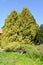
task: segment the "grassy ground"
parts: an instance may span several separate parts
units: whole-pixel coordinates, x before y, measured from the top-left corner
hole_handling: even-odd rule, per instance
[[[0,52],[0,65],[43,65],[43,53],[40,53],[34,46],[26,44],[24,45],[25,44],[21,45],[16,45],[18,46],[14,48],[16,49],[22,47],[22,51],[25,50],[27,52],[25,53],[19,53],[18,49],[17,52]]]
[[[26,54],[21,54],[17,52],[0,52],[0,65],[43,65],[43,60],[40,58],[36,58],[30,57]]]
[[[36,49],[37,49],[41,52],[43,52],[43,44],[39,44],[41,45],[35,45]]]

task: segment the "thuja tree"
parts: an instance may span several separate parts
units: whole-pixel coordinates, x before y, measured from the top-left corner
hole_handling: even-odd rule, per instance
[[[6,17],[4,25],[2,28],[3,31],[2,36],[2,42],[3,44],[6,43],[10,42],[12,40],[13,42],[14,38],[13,40],[12,37],[15,33],[15,22],[17,21],[18,17],[17,12],[14,10]]]
[[[28,8],[23,8],[23,10],[19,13],[18,13],[14,10],[6,17],[4,26],[2,27],[3,31],[2,38],[2,45],[6,45],[10,42],[16,42],[29,43],[33,41],[34,41],[34,39],[36,35],[38,27],[38,26],[33,16],[30,12]]]
[[[22,38],[19,38],[23,40],[21,41],[26,41],[24,42],[29,43],[30,41],[34,41],[38,28],[38,26],[33,16],[30,12],[29,9],[25,8],[24,7],[22,11],[19,15],[19,18],[17,22],[16,23],[16,28],[18,25],[18,32],[17,30],[18,35]]]

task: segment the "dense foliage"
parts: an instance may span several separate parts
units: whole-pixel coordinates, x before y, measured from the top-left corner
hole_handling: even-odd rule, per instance
[[[23,10],[19,13],[18,13],[14,10],[6,17],[4,26],[2,27],[3,31],[2,38],[2,46],[5,45],[6,45],[10,42],[17,42],[22,43],[20,42],[25,43],[33,44],[31,43],[34,41],[38,28],[38,26],[33,16],[30,12],[28,8],[23,8]]]
[[[43,44],[43,24],[41,24],[37,32],[35,40],[36,44]]]

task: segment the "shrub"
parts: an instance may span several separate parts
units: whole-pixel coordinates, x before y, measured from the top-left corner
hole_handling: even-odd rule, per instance
[[[36,57],[40,57],[40,53],[39,52],[34,46],[35,45],[25,44],[17,42],[12,42],[14,43],[9,43],[7,47],[6,45],[5,48],[4,46],[5,51],[10,52],[10,51],[14,52],[18,52],[24,54],[26,54],[30,57],[34,57],[32,58]],[[9,44],[10,44],[11,44],[10,47]],[[12,45],[12,44],[13,44],[14,45]]]

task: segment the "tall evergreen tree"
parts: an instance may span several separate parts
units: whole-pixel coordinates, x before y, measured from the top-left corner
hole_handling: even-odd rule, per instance
[[[6,43],[10,42],[12,39],[13,34],[14,36],[15,30],[15,22],[17,21],[18,17],[18,15],[16,11],[14,10],[6,17],[4,26],[1,28],[3,29],[2,40],[3,44],[5,42]]]
[[[32,40],[33,42],[36,35],[38,27],[38,26],[33,16],[30,12],[28,8],[23,8],[23,10],[19,13],[18,13],[14,10],[9,14],[5,20],[5,23],[3,27],[2,26],[3,31],[2,38],[2,45],[7,45],[7,43],[17,41],[15,42],[19,41],[17,42],[30,43]]]

